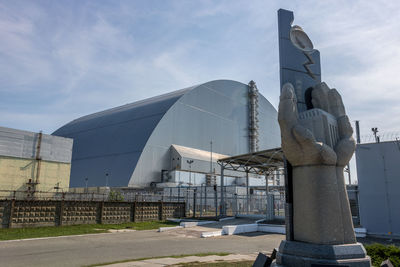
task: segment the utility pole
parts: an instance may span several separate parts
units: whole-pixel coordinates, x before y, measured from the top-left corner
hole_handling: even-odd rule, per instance
[[[85,189],[86,193],[88,193],[88,178],[85,178],[85,187],[86,191]]]
[[[213,172],[213,170],[212,166],[213,166],[212,162],[213,158],[212,155],[213,157],[212,152],[213,154],[212,149],[212,145],[213,143],[211,139],[210,144],[210,174],[214,173]]]
[[[191,184],[192,184],[191,177],[191,171],[192,173],[191,168],[191,164],[195,161],[191,160],[187,160],[187,162],[189,165],[189,189]]]

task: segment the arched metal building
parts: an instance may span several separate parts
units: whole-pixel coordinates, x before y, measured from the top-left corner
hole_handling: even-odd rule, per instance
[[[216,80],[199,85],[100,112],[79,118],[69,123],[57,130],[52,135],[74,138],[70,185],[72,187],[85,187],[85,179],[89,179],[89,186],[104,186],[123,187],[127,186],[138,187],[148,186],[152,182],[160,182],[162,170],[167,170],[171,168],[170,149],[172,144],[203,150],[210,151],[210,141],[212,140],[213,152],[226,155],[235,155],[249,152],[251,143],[248,138],[254,138],[254,125],[258,127],[257,140],[258,150],[280,147],[280,133],[277,121],[277,111],[264,96],[257,94],[256,116],[254,118],[254,101],[250,101],[249,86],[239,82],[228,80]]]

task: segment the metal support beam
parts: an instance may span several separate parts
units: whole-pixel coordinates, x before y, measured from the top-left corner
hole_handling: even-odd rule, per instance
[[[250,207],[249,198],[249,173],[246,169],[246,213],[249,214]]]
[[[201,184],[200,191],[200,217],[202,217],[203,205],[203,198],[202,200],[203,196],[203,184]]]
[[[217,192],[218,194],[217,189],[218,189],[216,183],[214,186],[214,193],[215,209],[215,218],[219,217],[218,216],[218,202],[217,197],[218,199]]]
[[[225,166],[221,165],[221,173],[220,192],[221,196],[220,209],[220,216],[225,216],[225,207],[224,190],[224,167]]]
[[[270,205],[268,195],[269,190],[268,179],[268,173],[265,173],[266,187],[265,186],[266,192],[266,219],[267,221],[271,219],[270,217],[269,219],[269,211]]]
[[[193,218],[196,218],[196,206],[197,192],[197,188],[194,188],[193,191]]]
[[[204,184],[204,203],[203,207],[206,212],[207,209],[207,184]]]

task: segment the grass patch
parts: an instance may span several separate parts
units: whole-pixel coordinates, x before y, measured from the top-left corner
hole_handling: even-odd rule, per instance
[[[252,266],[254,262],[252,261],[239,261],[235,262],[195,262],[185,263],[174,265],[173,266],[181,267],[194,266],[202,266],[221,267],[226,267],[230,266],[239,267],[247,267]]]
[[[62,236],[75,235],[86,234],[105,233],[112,229],[118,230],[119,229],[147,230],[153,229],[157,229],[160,227],[165,227],[174,226],[178,225],[178,223],[166,221],[151,221],[149,222],[134,222],[119,224],[89,224],[52,227],[19,228],[4,228],[0,229],[0,240],[6,240],[25,239],[30,238],[49,237]]]
[[[150,257],[131,259],[123,260],[110,262],[95,264],[84,266],[87,267],[91,267],[108,265],[113,264],[129,262],[140,261],[151,259],[170,258],[181,258],[191,256],[196,256],[203,257],[213,255],[221,256],[225,256],[230,255],[230,253],[222,252],[210,252],[208,253],[204,253],[188,254],[176,255],[168,256]]]
[[[364,245],[368,255],[371,257],[372,265],[375,266],[380,266],[382,262],[383,261],[389,258],[393,265],[396,266],[400,266],[400,248],[392,245],[386,246],[382,244],[375,243],[375,244],[368,245]]]

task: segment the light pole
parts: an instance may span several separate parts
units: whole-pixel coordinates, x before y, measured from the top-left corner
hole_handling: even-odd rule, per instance
[[[88,178],[85,178],[85,185],[86,193],[88,193]]]
[[[189,189],[191,184],[192,184],[191,179],[191,164],[195,161],[191,160],[187,160],[187,162],[189,165]]]
[[[180,202],[180,190],[182,183],[183,182],[179,182],[178,189],[178,202]]]
[[[204,183],[201,183],[200,194],[200,217],[202,217],[203,207],[204,209],[203,200],[203,189]]]
[[[375,138],[375,142],[378,143],[381,141],[379,140],[380,138],[381,137],[377,136],[378,131],[379,132],[377,127],[373,128],[371,128],[372,131]]]
[[[107,173],[105,174],[106,178],[106,187],[108,187],[108,175],[110,174]]]
[[[212,145],[213,143],[211,139],[210,144],[210,174],[214,173],[213,172],[212,163],[212,152],[213,154],[212,149]]]

